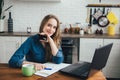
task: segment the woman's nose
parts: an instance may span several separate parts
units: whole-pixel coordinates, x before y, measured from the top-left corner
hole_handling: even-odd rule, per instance
[[[53,29],[52,25],[50,28],[51,32]]]

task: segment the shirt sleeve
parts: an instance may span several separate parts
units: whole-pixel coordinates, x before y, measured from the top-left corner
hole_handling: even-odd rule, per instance
[[[64,59],[63,55],[62,48],[60,47],[56,55],[57,56],[53,56],[52,61],[57,64],[58,64],[62,63]]]
[[[24,60],[24,56],[28,53],[30,49],[31,41],[32,39],[29,37],[16,51],[10,59],[9,62],[8,62],[10,67],[17,67],[15,68],[20,67],[21,67]]]

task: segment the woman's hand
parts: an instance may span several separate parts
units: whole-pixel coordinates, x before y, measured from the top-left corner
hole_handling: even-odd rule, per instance
[[[47,35],[49,34],[42,33],[38,33],[41,35],[46,35],[47,37],[47,41],[50,45],[52,54],[53,56],[57,56],[56,55],[58,51],[58,49],[56,45],[55,44],[55,43],[51,37],[52,36]],[[44,41],[42,40],[42,42],[46,42]],[[41,40],[40,39],[40,41],[41,41]],[[43,45],[44,45],[44,44],[43,43]]]
[[[33,64],[36,71],[39,70],[41,70],[45,68],[45,65],[40,63],[31,62],[27,61],[23,61],[22,65],[25,64]]]
[[[45,68],[45,65],[43,64],[38,63],[34,63],[35,70],[38,71],[36,70],[41,70]]]
[[[40,37],[40,41],[44,42],[48,42],[48,35],[44,33],[39,33]]]

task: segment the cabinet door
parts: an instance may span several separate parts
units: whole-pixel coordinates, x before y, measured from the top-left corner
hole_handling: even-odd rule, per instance
[[[106,66],[103,70],[104,74],[108,77],[116,78],[120,78],[120,63],[119,65],[120,61],[119,62],[120,58],[120,39],[104,39],[104,45],[109,43],[113,43],[113,46],[108,59]]]
[[[0,63],[8,63],[8,62],[10,58],[18,48],[20,46],[21,42],[21,37],[15,37],[5,36],[1,36],[0,39],[0,45],[1,43],[0,48]]]
[[[22,42],[20,43],[22,43],[29,37],[25,37],[23,35],[21,40]]]
[[[80,44],[79,57],[79,61],[84,61],[91,62],[96,48],[103,46],[103,39],[99,39],[87,38],[80,38]]]

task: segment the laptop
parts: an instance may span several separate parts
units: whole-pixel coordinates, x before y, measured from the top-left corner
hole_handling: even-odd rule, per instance
[[[91,63],[89,62],[80,61],[80,62],[72,64],[60,70],[59,71],[63,73],[68,74],[73,76],[77,76],[83,78],[87,78],[91,69],[100,70],[102,70],[105,66],[107,62],[111,49],[113,45],[113,43],[109,43],[111,44],[108,44],[99,48],[95,49],[95,52]]]

